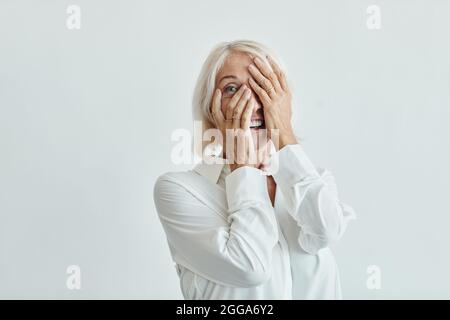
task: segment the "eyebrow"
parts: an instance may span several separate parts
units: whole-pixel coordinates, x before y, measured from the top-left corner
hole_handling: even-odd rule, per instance
[[[237,77],[233,75],[225,75],[227,76],[223,76],[219,81],[218,84],[220,84],[224,79],[229,78],[237,79]]]

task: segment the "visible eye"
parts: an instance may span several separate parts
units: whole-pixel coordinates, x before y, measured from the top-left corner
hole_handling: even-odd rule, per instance
[[[237,90],[238,92],[238,88],[234,85],[229,85],[224,88],[225,93],[227,93],[234,94]]]

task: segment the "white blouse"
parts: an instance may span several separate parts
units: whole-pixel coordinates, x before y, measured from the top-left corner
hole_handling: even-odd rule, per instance
[[[168,243],[180,281],[181,290],[185,299],[342,299],[338,270],[332,251],[327,247],[341,238],[349,220],[356,217],[353,209],[339,200],[336,186],[331,171],[314,167],[300,145],[286,145],[275,154],[279,169],[271,173],[277,185],[273,207],[267,191],[266,172],[252,167],[242,167],[231,172],[228,165],[201,163],[192,170],[185,172],[170,172],[159,177],[154,187],[154,199],[159,217],[166,234]]]

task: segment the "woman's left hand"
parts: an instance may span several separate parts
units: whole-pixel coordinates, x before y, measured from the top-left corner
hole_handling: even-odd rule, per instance
[[[278,150],[289,144],[294,144],[298,143],[292,128],[291,120],[292,116],[292,111],[291,102],[292,98],[291,93],[288,87],[285,75],[274,61],[268,55],[267,59],[271,68],[258,57],[254,57],[254,64],[249,65],[249,71],[252,76],[249,80],[249,83],[254,92],[257,94],[263,105],[265,125],[271,138],[273,129],[278,129],[279,138],[278,145],[273,141]]]

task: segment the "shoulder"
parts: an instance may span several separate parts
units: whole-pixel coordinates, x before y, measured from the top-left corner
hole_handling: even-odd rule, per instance
[[[191,171],[185,171],[183,172],[167,172],[162,174],[157,178],[153,188],[153,200],[159,216],[165,215],[177,209],[181,205],[191,200],[191,197],[189,189],[183,181],[188,177],[193,174]]]
[[[179,197],[182,194],[191,193],[192,185],[196,185],[199,174],[192,169],[185,171],[177,171],[167,172],[160,175],[156,180],[153,190],[154,199]]]
[[[187,178],[192,177],[192,175],[196,173],[192,170],[188,170],[186,171],[172,171],[166,172],[157,177],[156,182],[156,184],[161,182],[164,181],[171,181],[175,182]]]
[[[194,215],[198,214],[198,211],[203,205],[202,197],[198,194],[204,189],[200,188],[202,183],[200,180],[201,178],[199,174],[192,170],[187,171],[173,172],[167,172],[161,175],[157,178],[153,188],[153,199],[157,212],[160,217],[169,217],[176,213],[179,215]]]
[[[183,182],[188,181],[193,179],[197,174],[195,171],[191,170],[186,170],[188,171],[176,171],[166,172],[157,177],[154,187],[154,190],[158,190],[161,188],[173,186],[178,185],[183,185]]]

